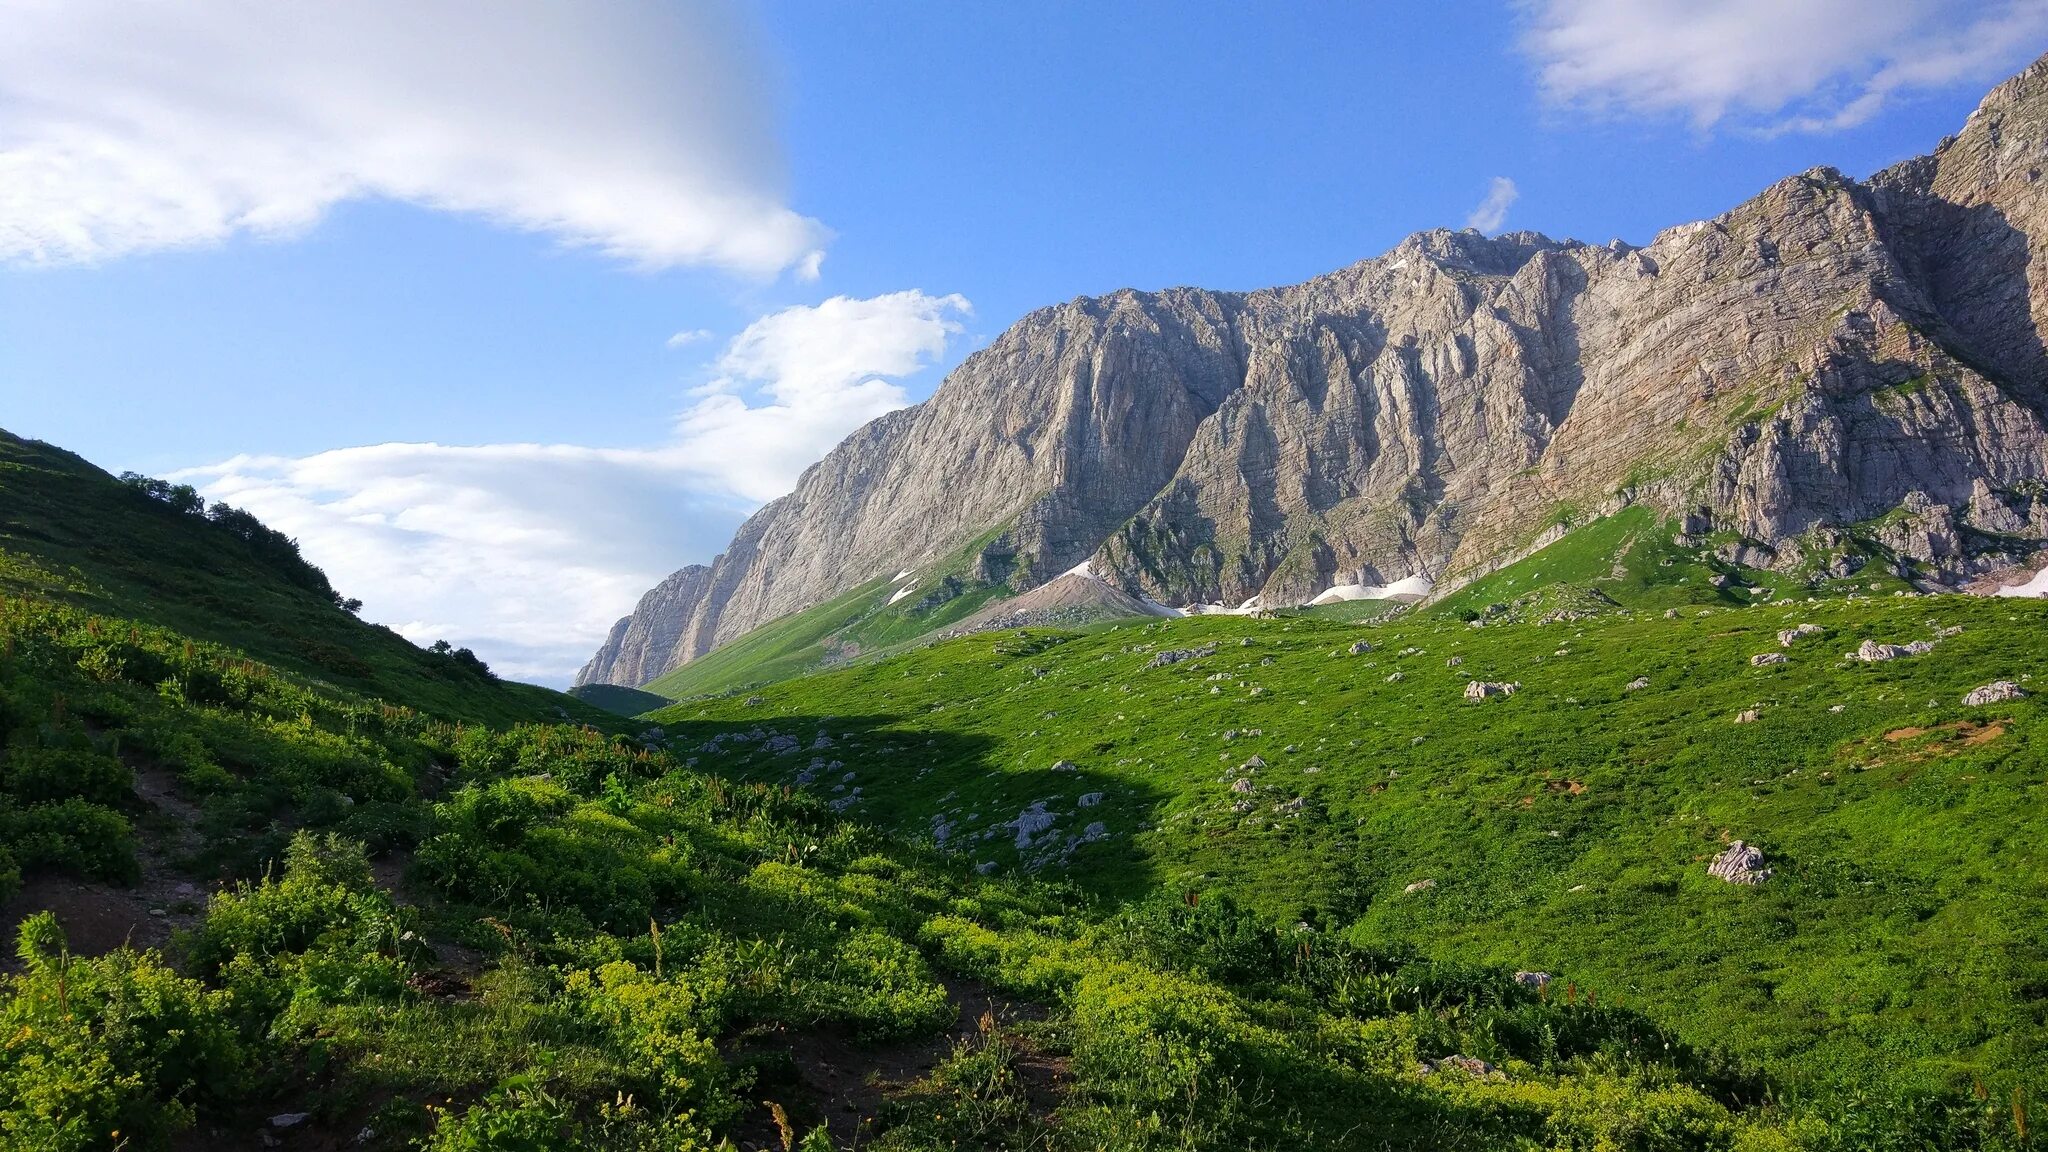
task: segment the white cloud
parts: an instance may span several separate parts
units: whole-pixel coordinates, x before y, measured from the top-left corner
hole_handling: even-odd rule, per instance
[[[1488,193],[1469,215],[1466,222],[1466,226],[1490,234],[1499,230],[1505,222],[1509,210],[1520,194],[1513,180],[1505,177],[1494,177],[1490,183]]]
[[[715,333],[708,329],[681,330],[669,337],[665,346],[670,349],[677,349],[691,345],[713,337]]]
[[[814,306],[792,307],[757,320],[733,339],[715,365],[718,374],[678,422],[679,443],[711,478],[742,497],[762,502],[788,491],[803,468],[818,459],[853,428],[909,402],[901,386],[883,378],[908,376],[940,357],[949,337],[960,332],[959,316],[972,312],[968,301],[960,295],[934,296],[912,290],[863,299],[836,296]],[[751,389],[762,403],[749,404],[742,394]]]
[[[766,315],[733,339],[716,362],[712,391],[679,417],[670,442],[640,449],[521,444],[471,446],[395,443],[337,450],[299,458],[245,456],[181,473],[211,498],[244,507],[291,536],[344,594],[365,599],[365,617],[388,622],[417,643],[443,639],[474,648],[502,673],[563,685],[640,594],[683,562],[715,554],[747,511],[791,488],[800,472],[858,425],[908,402],[899,379],[924,369],[940,356],[970,305],[964,298],[907,291],[862,300],[839,297]]]
[[[0,0],[0,260],[31,263],[88,262],[133,252],[215,243],[239,233],[283,235],[310,226],[337,202],[376,196],[485,218],[644,266],[709,265],[762,276],[788,268],[815,273],[826,230],[784,206],[773,106],[743,19],[727,0],[493,0],[350,0],[346,3],[284,4],[261,0]]]
[[[1680,115],[1702,130],[1726,122],[1767,133],[1837,130],[1866,122],[1900,92],[1994,79],[2048,47],[2048,0],[1525,0],[1525,48],[1539,65],[1543,92],[1554,104],[1594,114]]]

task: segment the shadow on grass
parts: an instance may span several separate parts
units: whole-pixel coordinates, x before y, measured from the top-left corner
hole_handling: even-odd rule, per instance
[[[1153,787],[1060,762],[1028,767],[997,762],[996,742],[984,736],[928,728],[906,716],[878,713],[853,716],[781,715],[753,721],[675,721],[664,725],[670,750],[701,771],[741,780],[808,790],[850,820],[900,838],[922,842],[983,872],[1010,872],[1072,883],[1089,895],[1118,903],[1145,895],[1157,886],[1156,866],[1134,845],[1133,832],[1152,818],[1166,796]]]

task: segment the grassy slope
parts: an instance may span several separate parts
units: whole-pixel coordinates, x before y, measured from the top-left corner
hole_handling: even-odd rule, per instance
[[[1385,1149],[1781,1148],[1797,1119],[1764,1104],[1760,1085],[1674,1044],[1642,1014],[1531,990],[1505,971],[1437,964],[1407,949],[1347,949],[1246,920],[1222,900],[1107,908],[1070,889],[995,875],[876,833],[859,810],[839,819],[806,794],[699,774],[666,749],[574,725],[451,724],[400,699],[373,701],[327,676],[264,663],[209,637],[295,654],[304,636],[356,641],[377,688],[422,686],[461,716],[510,711],[533,692],[443,681],[406,654],[377,650],[366,627],[283,594],[201,523],[116,504],[91,472],[10,473],[8,569],[15,591],[0,599],[0,818],[29,886],[8,908],[27,915],[66,881],[116,919],[92,926],[29,918],[21,965],[0,979],[0,1144],[60,1152],[230,1145],[295,1114],[283,1147],[609,1152],[775,1146],[784,1104],[808,1147],[995,1148],[1048,1152],[1255,1147]],[[920,733],[914,755],[964,765],[986,752],[978,736]],[[843,748],[901,746],[905,733],[843,714],[829,725]],[[91,542],[39,517],[67,507],[105,517]],[[1499,1064],[1500,1074],[1430,1073],[1421,1063],[1458,1054]],[[124,919],[170,950],[137,954],[121,943]],[[247,604],[225,619],[207,609],[233,592]],[[1942,1130],[2005,1132],[1965,1115]],[[36,772],[51,765],[94,766],[90,778]]]
[[[499,722],[568,716],[591,721],[606,720],[608,713],[547,689],[512,683],[491,684],[412,644],[388,629],[363,623],[254,558],[238,538],[199,517],[182,515],[129,489],[73,453],[0,432],[0,595],[47,599],[232,646],[297,674],[332,682],[345,690],[403,701],[441,716]]]
[[[976,554],[987,544],[993,533],[917,570],[917,585],[907,597],[890,602],[904,584],[883,578],[868,581],[830,600],[773,621],[643,686],[642,690],[675,700],[756,686],[813,672],[827,666],[888,653],[964,619],[1009,592],[1005,586],[976,583],[966,578]],[[963,580],[960,594],[934,605],[922,601],[948,575]]]
[[[1949,597],[1841,599],[1735,607],[1752,595],[1709,587],[1710,567],[1645,518],[1595,523],[1429,611],[1376,627],[1210,618],[1127,626],[1089,635],[978,636],[762,690],[759,707],[732,700],[682,704],[657,716],[694,734],[766,726],[798,735],[803,752],[747,755],[735,770],[778,783],[819,762],[818,785],[885,826],[920,834],[949,823],[949,841],[975,861],[1061,869],[1100,893],[1130,896],[1155,885],[1235,892],[1277,918],[1348,924],[1362,937],[1411,939],[1465,958],[1543,967],[1676,1021],[1693,1041],[1725,1043],[1794,1076],[1844,1077],[1882,1066],[1925,1084],[2041,1066],[2048,967],[2045,765],[2035,701],[1966,710],[1961,694],[1994,678],[2029,679],[2039,663],[2043,605]],[[1709,880],[1704,863],[1731,837],[1761,843],[1779,874],[1759,889]],[[1842,659],[1864,638],[1899,643],[1958,626],[1929,656],[1869,666]],[[1041,799],[1058,829],[1020,853],[1005,823]],[[882,747],[809,749],[812,736],[850,724],[894,734]],[[1468,704],[1461,691],[1468,678],[1521,681],[1515,697]],[[1605,600],[1643,605],[1566,623],[1533,623],[1555,605],[1600,611]],[[1249,812],[1234,812],[1233,768],[1260,755]],[[1214,656],[1147,670],[1157,650],[1218,643]],[[1785,650],[1774,633],[1802,621],[1829,631]],[[1473,629],[1459,616],[1504,602],[1503,623]],[[1095,820],[1111,835],[1066,851],[1070,837]],[[1750,655],[1784,650],[1790,663],[1752,668]],[[1378,650],[1348,655],[1361,636]],[[1305,797],[1298,816],[1275,808]]]

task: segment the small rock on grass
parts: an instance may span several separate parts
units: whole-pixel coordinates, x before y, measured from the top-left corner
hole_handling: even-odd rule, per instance
[[[1962,698],[1962,705],[1974,707],[2023,699],[2026,694],[2016,682],[2004,680],[1999,680],[1973,689]]]
[[[1712,861],[1708,869],[1710,875],[1729,883],[1743,885],[1759,885],[1773,876],[1773,870],[1765,866],[1765,858],[1761,850],[1740,840],[1735,840]]]

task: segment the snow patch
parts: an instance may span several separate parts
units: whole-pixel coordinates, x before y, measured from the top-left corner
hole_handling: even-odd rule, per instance
[[[1407,577],[1387,585],[1348,584],[1335,586],[1326,590],[1310,601],[1311,606],[1361,600],[1419,599],[1427,595],[1433,587],[1432,582],[1425,576],[1417,574]]]
[[[912,575],[914,570],[906,569],[898,572],[892,578],[892,583],[903,580],[904,578]]]
[[[1061,575],[1072,575],[1092,579],[1101,579],[1094,570],[1091,560],[1084,560]]]
[[[892,605],[909,596],[917,586],[918,581],[912,580],[897,591],[888,599],[887,604]]]
[[[2002,597],[2037,597],[2048,596],[2048,568],[2044,568],[2022,584],[2000,587],[1996,594]]]

